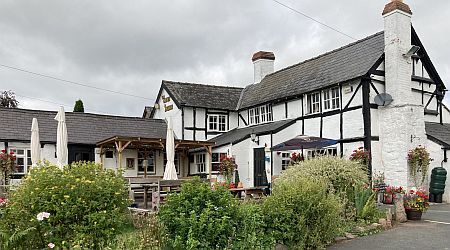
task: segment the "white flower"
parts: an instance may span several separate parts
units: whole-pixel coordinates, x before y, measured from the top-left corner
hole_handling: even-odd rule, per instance
[[[52,249],[53,248],[55,247],[55,244],[51,243],[50,244],[49,242],[48,247]]]
[[[46,218],[48,219],[50,215],[51,214],[46,212],[42,212],[37,215],[37,220],[40,221],[44,220]]]

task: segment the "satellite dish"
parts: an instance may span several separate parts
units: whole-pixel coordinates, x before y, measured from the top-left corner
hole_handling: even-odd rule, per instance
[[[374,99],[375,103],[379,106],[385,106],[390,104],[393,100],[392,96],[386,93],[383,93],[376,95]]]

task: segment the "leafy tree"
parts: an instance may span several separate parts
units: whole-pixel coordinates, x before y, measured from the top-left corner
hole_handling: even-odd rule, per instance
[[[8,91],[4,91],[0,93],[0,107],[9,108],[17,108],[19,103],[16,99],[14,92],[13,92],[9,90]]]
[[[84,105],[82,100],[80,99],[76,101],[75,104],[73,112],[79,112],[84,113]]]

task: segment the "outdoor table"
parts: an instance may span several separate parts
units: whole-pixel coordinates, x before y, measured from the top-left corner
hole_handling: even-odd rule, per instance
[[[260,198],[264,196],[264,189],[268,187],[262,186],[256,186],[258,187],[240,188],[232,188],[228,190],[236,197],[240,199],[242,191],[244,191],[246,200],[247,199],[252,198],[254,197],[251,195],[255,195],[259,197]]]

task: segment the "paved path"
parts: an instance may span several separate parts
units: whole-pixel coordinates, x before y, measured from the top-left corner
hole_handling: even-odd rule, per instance
[[[418,222],[409,222],[401,224],[393,229],[371,236],[362,237],[354,240],[341,242],[328,248],[329,249],[362,249],[366,250],[385,249],[450,249],[450,205],[440,205],[432,205],[430,209],[422,217],[423,220]]]

